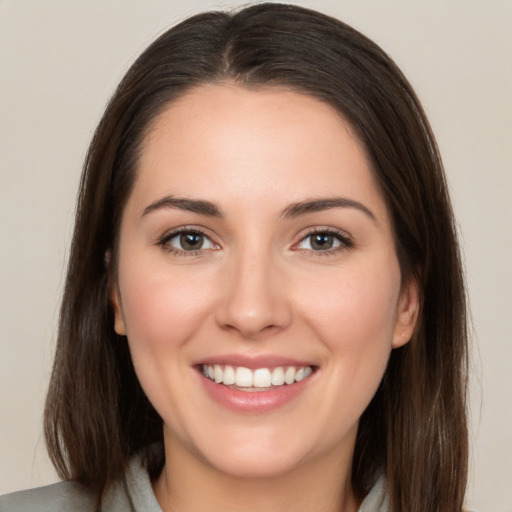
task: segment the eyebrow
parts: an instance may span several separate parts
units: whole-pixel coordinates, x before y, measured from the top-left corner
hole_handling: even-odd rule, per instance
[[[143,216],[161,209],[178,209],[192,212],[209,217],[223,218],[224,214],[220,208],[212,202],[204,200],[199,200],[184,198],[179,198],[171,196],[167,196],[152,203],[144,209],[142,216]]]
[[[378,225],[377,218],[371,210],[363,204],[357,201],[351,199],[340,197],[336,197],[334,198],[325,198],[309,200],[293,203],[283,210],[282,217],[287,218],[294,218],[305,214],[337,208],[353,208],[362,212]]]
[[[346,198],[337,197],[331,198],[315,199],[292,203],[282,211],[281,216],[286,219],[295,218],[305,214],[338,208],[353,208],[362,212],[373,221],[378,224],[376,217],[370,209],[360,202]],[[142,217],[160,209],[178,209],[191,212],[210,217],[220,218],[224,218],[225,216],[220,207],[210,201],[185,198],[180,198],[172,196],[167,196],[153,202],[144,209]]]

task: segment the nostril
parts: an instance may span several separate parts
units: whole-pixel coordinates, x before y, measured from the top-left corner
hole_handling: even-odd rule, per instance
[[[231,324],[224,324],[220,326],[222,329],[238,335],[248,340],[258,340],[259,338],[271,336],[282,330],[283,327],[274,324],[266,325],[262,325],[255,322],[251,322],[244,321]]]

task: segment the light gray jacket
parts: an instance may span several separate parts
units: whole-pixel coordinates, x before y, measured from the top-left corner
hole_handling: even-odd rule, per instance
[[[95,512],[95,498],[86,488],[75,482],[61,482],[47,486],[0,496],[0,512]],[[142,464],[140,458],[136,457],[131,462],[123,480],[112,487],[107,494],[102,506],[102,512],[162,512],[153,492],[149,476]],[[381,477],[364,501],[358,512],[389,512],[387,499],[385,493],[385,479]]]

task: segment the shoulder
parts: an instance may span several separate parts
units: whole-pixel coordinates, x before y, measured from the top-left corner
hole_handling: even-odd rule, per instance
[[[0,496],[0,512],[94,512],[95,506],[95,497],[83,486],[75,482],[60,482],[58,483],[33,489],[26,490]]]
[[[0,512],[98,512],[98,496],[86,487],[74,481],[64,481],[59,483],[0,496]],[[105,512],[121,512],[134,511],[132,506],[125,480],[113,483],[101,502],[100,511]]]
[[[47,486],[0,496],[0,512],[96,512],[98,503],[96,494],[80,483],[73,481],[65,481]],[[163,457],[163,447],[151,445],[132,458],[123,477],[119,480],[112,483],[105,494],[101,503],[101,512],[162,512],[153,492],[150,477],[147,470],[147,463],[157,455]]]

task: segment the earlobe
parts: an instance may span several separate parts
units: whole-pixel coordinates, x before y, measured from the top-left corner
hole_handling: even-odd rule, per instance
[[[403,286],[398,304],[396,324],[392,344],[392,348],[397,348],[402,346],[409,342],[414,332],[418,318],[419,312],[419,288],[416,279],[410,279],[408,283]]]

